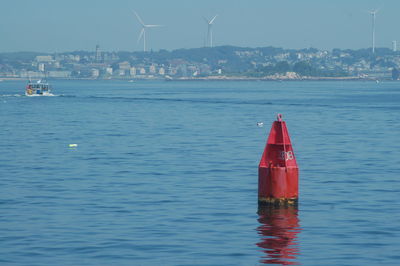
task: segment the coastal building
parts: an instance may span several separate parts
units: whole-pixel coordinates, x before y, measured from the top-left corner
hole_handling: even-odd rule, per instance
[[[209,65],[205,64],[201,64],[199,68],[199,72],[203,75],[210,75],[211,73],[211,67]]]
[[[165,71],[164,67],[161,67],[158,72],[159,75],[164,76],[165,75]]]
[[[95,56],[95,60],[96,62],[100,62],[102,61],[100,47],[99,45],[96,45]]]
[[[279,54],[275,56],[274,55],[274,59],[278,60],[276,61],[280,61],[287,60],[288,59],[290,54],[288,53],[283,53]]]
[[[130,63],[126,61],[125,61],[118,63],[118,65],[119,69],[125,71],[129,71],[131,67]]]
[[[191,65],[187,67],[187,72],[186,74],[190,76],[197,76],[199,71],[198,70],[197,66],[193,65]]]
[[[46,71],[45,70],[45,64],[43,63],[39,63],[38,66],[38,70],[42,72]]]
[[[189,76],[188,75],[188,69],[186,64],[181,64],[177,66],[177,75],[183,77]]]
[[[132,76],[136,76],[136,68],[135,67],[131,67],[129,71],[131,77]]]
[[[48,71],[47,75],[48,75],[49,78],[70,78],[71,76],[71,71]]]
[[[92,78],[98,78],[100,74],[100,71],[97,69],[92,69]]]
[[[19,77],[28,79],[33,78],[45,78],[45,73],[41,72],[33,71],[22,71],[19,73]]]
[[[35,59],[36,62],[51,62],[53,61],[53,57],[49,55],[45,55],[41,56],[36,56]]]
[[[111,67],[107,67],[106,70],[106,74],[111,75],[113,74],[113,68]]]
[[[168,74],[172,76],[176,75],[177,73],[177,68],[172,66],[169,66],[168,70]]]
[[[151,65],[149,68],[149,72],[152,74],[155,74],[156,72],[156,66],[155,65]]]

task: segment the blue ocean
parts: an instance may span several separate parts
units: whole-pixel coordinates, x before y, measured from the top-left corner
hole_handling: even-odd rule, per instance
[[[52,80],[54,97],[24,97],[25,81],[1,81],[0,89],[0,265],[6,265],[297,265],[399,265],[400,254],[400,82],[321,81],[317,82],[173,81],[129,81]],[[298,207],[274,209],[257,208],[258,166],[271,125],[280,112],[287,124],[300,172],[300,195]]]

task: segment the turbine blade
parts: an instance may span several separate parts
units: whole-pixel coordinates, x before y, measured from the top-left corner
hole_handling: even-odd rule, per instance
[[[144,25],[144,27],[149,28],[160,27],[164,27],[164,25]]]
[[[212,24],[218,15],[216,15],[210,20],[209,24]]]
[[[367,11],[365,11],[372,15],[378,13],[380,10],[380,8],[376,9],[374,9]]]
[[[145,26],[144,22],[142,20],[138,14],[137,14],[135,10],[133,10],[133,12],[141,25],[144,26]]]
[[[143,27],[140,33],[138,38],[137,43],[139,43],[141,39],[142,38],[145,31],[145,30]]]

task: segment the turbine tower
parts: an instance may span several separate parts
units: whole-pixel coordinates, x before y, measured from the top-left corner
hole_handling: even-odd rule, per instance
[[[209,47],[213,47],[213,37],[212,26],[215,20],[218,15],[215,15],[212,19],[208,20],[209,19],[204,18],[207,24],[207,45],[209,45]]]
[[[376,14],[377,14],[379,10],[378,9],[374,9],[376,10],[372,10],[368,12],[371,14],[372,18],[372,53],[375,53],[375,26]]]
[[[142,30],[141,30],[137,41],[139,44],[139,42],[143,37],[143,51],[146,52],[146,30],[149,28],[162,27],[162,25],[159,25],[145,24],[138,14],[137,15],[136,11],[133,11],[139,22],[142,26]]]

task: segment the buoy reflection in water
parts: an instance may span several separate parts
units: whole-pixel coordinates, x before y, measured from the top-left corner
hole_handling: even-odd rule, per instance
[[[260,263],[266,264],[297,265],[297,255],[299,255],[299,248],[297,240],[297,236],[301,230],[299,223],[297,206],[278,207],[266,206],[259,206],[258,213],[259,216],[258,221],[260,225],[257,229],[259,236],[260,234],[261,240],[256,245],[261,248],[263,253],[266,253],[261,258]]]

